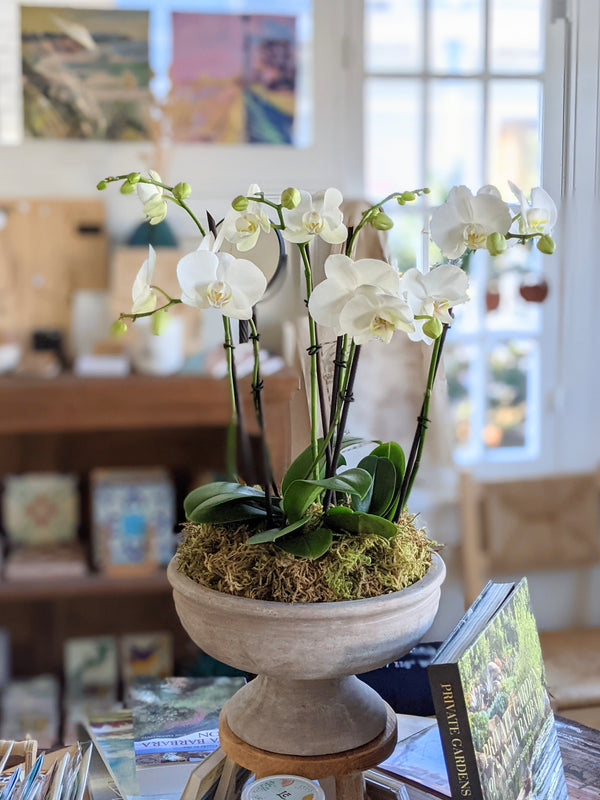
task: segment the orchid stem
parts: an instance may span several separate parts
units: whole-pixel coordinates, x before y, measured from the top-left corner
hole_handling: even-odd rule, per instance
[[[234,466],[234,475],[237,467],[237,438],[238,432],[241,446],[242,469],[246,480],[252,475],[252,463],[249,440],[243,421],[243,411],[240,399],[234,355],[234,346],[229,318],[223,315],[224,333],[224,347],[226,351],[232,411],[231,425],[235,427],[236,435],[235,447],[228,439],[227,465],[229,474],[231,474],[231,467]]]
[[[262,401],[262,393],[263,383],[260,375],[259,354],[260,356],[259,335],[254,320],[250,318],[249,323],[251,331],[250,338],[252,342],[254,359],[252,387],[253,400],[260,434],[260,443],[263,471],[263,488],[265,495],[268,528],[273,527],[273,519],[271,501],[272,468],[267,443]]]
[[[316,331],[316,324],[311,315],[308,315],[310,343],[308,350],[310,358],[310,407],[311,429],[311,451],[316,465],[313,472],[313,478],[318,479],[318,378],[317,361],[318,347]],[[302,243],[298,245],[304,268],[306,291],[306,301],[308,301],[312,292],[312,274],[308,256],[307,243]]]

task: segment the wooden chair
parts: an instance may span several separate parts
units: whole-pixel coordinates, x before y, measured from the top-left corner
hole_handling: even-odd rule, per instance
[[[588,568],[600,561],[600,474],[590,473],[503,482],[479,482],[467,473],[461,476],[461,553],[466,606],[470,605],[489,579],[500,579],[504,576],[522,576],[534,571]],[[600,627],[579,627],[565,630],[539,631],[549,692],[555,709],[563,715],[600,728]]]

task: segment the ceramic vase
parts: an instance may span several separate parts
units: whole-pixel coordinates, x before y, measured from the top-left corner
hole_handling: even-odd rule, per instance
[[[431,568],[423,578],[404,590],[369,599],[320,603],[285,603],[254,600],[213,591],[191,580],[178,571],[176,555],[168,566],[168,578],[172,586],[176,610],[183,627],[197,646],[221,662],[256,675],[229,700],[222,711],[231,730],[248,744],[271,752],[304,756],[338,753],[365,745],[384,731],[388,708],[378,694],[355,676],[396,660],[417,644],[433,622],[438,607],[445,566],[440,556],[434,552]]]

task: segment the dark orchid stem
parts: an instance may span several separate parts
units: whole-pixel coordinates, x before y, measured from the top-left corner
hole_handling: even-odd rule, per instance
[[[337,465],[344,437],[344,433],[349,412],[350,404],[354,399],[352,394],[360,355],[361,345],[356,345],[343,398],[343,405],[334,448],[332,460],[333,464]],[[327,511],[331,502],[333,492],[327,491],[323,500],[323,512]]]
[[[345,336],[337,336],[336,351],[334,361],[334,370],[332,382],[331,401],[329,426],[333,425],[335,418],[338,399],[338,395],[340,387],[340,381],[342,369],[346,367],[346,361],[343,359],[345,347]]]
[[[407,502],[420,467],[421,458],[427,429],[430,421],[428,417],[431,394],[441,359],[443,348],[449,325],[444,323],[440,337],[434,342],[426,389],[420,413],[418,417],[417,425],[399,494],[399,499],[394,518],[394,522],[398,522],[403,509]]]
[[[234,353],[235,348],[232,341],[231,332],[231,327],[229,323],[229,318],[223,317],[226,333],[226,339],[224,346],[228,354],[228,363],[230,375],[231,388],[235,414],[235,419],[237,423],[237,434],[239,439],[241,454],[242,473],[246,481],[254,479],[254,471],[249,437],[244,422],[244,414],[242,404],[240,400],[239,388]]]
[[[324,387],[322,372],[322,351],[319,343],[317,331],[315,329],[315,338],[317,351],[316,354],[316,369],[319,403],[323,436],[325,437],[329,427],[326,407]],[[332,468],[331,455],[331,441],[326,446],[325,454],[326,464],[326,476],[329,476]]]
[[[260,374],[259,361],[259,334],[254,319],[248,321],[248,325],[251,330],[249,337],[253,344],[254,356],[254,367],[252,385],[252,391],[254,407],[259,428],[261,457],[262,458],[263,478],[262,486],[264,491],[267,517],[267,523],[269,528],[273,526],[273,518],[271,502],[271,486],[273,482],[269,450],[268,450],[262,400],[263,381]]]

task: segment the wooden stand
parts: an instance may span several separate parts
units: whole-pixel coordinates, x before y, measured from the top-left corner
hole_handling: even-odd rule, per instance
[[[276,753],[259,749],[245,742],[232,732],[223,714],[219,719],[220,745],[230,759],[253,772],[257,778],[280,774],[291,774],[313,779],[334,778],[336,800],[362,800],[364,793],[364,786],[362,772],[377,765],[391,754],[397,741],[397,721],[395,712],[387,705],[387,718],[385,730],[377,737],[361,747],[339,753],[313,756],[301,756]]]

